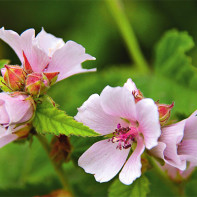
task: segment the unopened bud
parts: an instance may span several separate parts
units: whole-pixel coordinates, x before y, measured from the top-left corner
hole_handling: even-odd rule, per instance
[[[22,90],[24,87],[25,82],[26,74],[23,69],[19,66],[5,65],[5,68],[1,71],[4,78],[4,80],[7,86],[14,91]]]
[[[135,103],[136,103],[144,98],[144,97],[140,90],[135,91],[135,89],[132,93],[134,97],[135,101]]]
[[[25,91],[33,96],[35,96],[39,97],[39,95],[40,95],[46,92],[46,91],[49,87],[49,81],[45,75],[44,74],[36,73],[31,73],[33,74],[29,74],[27,77],[25,85]]]
[[[174,103],[170,104],[172,105],[162,104],[156,103],[158,107],[159,114],[159,118],[161,126],[164,126],[167,122],[170,117],[170,114],[172,109],[174,105]]]

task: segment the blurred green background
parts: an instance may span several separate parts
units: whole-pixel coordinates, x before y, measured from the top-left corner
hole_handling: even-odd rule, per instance
[[[99,94],[106,85],[117,86],[122,86],[130,76],[133,79],[137,86],[143,93],[145,97],[150,97],[161,102],[169,104],[175,100],[175,106],[172,113],[172,119],[179,120],[186,117],[194,111],[197,107],[197,97],[196,76],[192,77],[189,84],[185,82],[185,78],[190,78],[191,75],[182,74],[180,80],[177,80],[168,73],[176,75],[179,71],[175,69],[166,73],[161,73],[154,67],[155,63],[155,45],[167,30],[174,29],[181,31],[187,31],[193,38],[195,43],[197,43],[197,27],[196,23],[197,15],[197,1],[135,1],[127,0],[123,1],[123,6],[136,35],[143,53],[152,71],[149,75],[140,73],[134,69],[134,63],[130,57],[124,41],[105,1],[100,0],[48,1],[15,1],[0,1],[0,27],[4,26],[7,29],[12,29],[20,34],[25,30],[29,28],[35,28],[37,34],[43,26],[47,32],[64,39],[64,41],[71,40],[83,45],[86,49],[86,52],[97,58],[97,61],[90,61],[83,64],[85,68],[92,68],[96,67],[98,71],[95,73],[89,73],[73,76],[58,83],[51,88],[49,93],[54,100],[59,104],[61,109],[65,110],[68,114],[73,116],[77,113],[77,109],[91,94],[95,93]],[[31,196],[47,194],[56,189],[62,188],[45,153],[36,138],[30,146],[28,142],[20,144],[16,143],[10,144],[0,150],[0,196]],[[77,196],[107,196],[108,189],[113,180],[108,183],[98,184],[92,175],[87,174],[75,164],[78,158],[92,143],[99,139],[83,139],[72,136],[71,140],[73,147],[72,161],[64,166],[67,172],[68,180],[72,185]],[[150,185],[151,189],[150,196],[162,196],[172,195],[164,185],[160,184],[157,176],[152,176],[150,171],[147,175],[150,180]],[[12,64],[19,64],[19,61],[12,49],[5,43],[0,40],[0,59],[10,59]],[[197,195],[197,190],[193,187],[197,182],[195,172],[187,186],[186,193],[190,196]],[[197,47],[194,48],[186,53],[192,58],[192,64],[195,66],[197,62]]]

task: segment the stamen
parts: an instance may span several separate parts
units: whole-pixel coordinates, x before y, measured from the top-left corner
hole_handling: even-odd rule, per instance
[[[131,147],[131,146],[135,140],[135,137],[138,132],[137,133],[137,128],[135,127],[121,127],[121,126],[119,123],[117,126],[117,130],[116,128],[114,133],[113,131],[113,137],[107,141],[111,141],[113,143],[117,143],[118,141],[118,144],[116,148],[122,150],[122,148],[126,149]]]

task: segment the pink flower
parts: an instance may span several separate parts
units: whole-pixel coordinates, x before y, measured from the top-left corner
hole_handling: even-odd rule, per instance
[[[26,98],[28,98],[28,96],[24,95],[18,95],[13,96],[3,92],[4,93],[0,93],[0,125],[6,127],[10,125],[12,125],[24,123],[30,120],[32,117],[34,113],[34,107],[31,100]]]
[[[187,165],[187,162],[190,162],[192,166],[196,166],[197,164],[197,112],[196,110],[190,117],[177,123],[167,126],[162,128],[162,132],[160,137],[159,140],[158,146],[154,147],[151,151],[153,155],[162,159],[168,164],[181,170],[185,170]]]
[[[135,99],[131,91],[127,88],[125,83],[125,87],[117,87],[113,88],[108,86],[103,90],[100,96],[96,94],[91,95],[87,101],[78,109],[78,113],[75,117],[76,120],[83,123],[102,135],[106,135],[111,136],[111,138],[100,141],[92,145],[79,159],[78,164],[88,173],[94,174],[95,178],[98,182],[106,182],[113,178],[120,170],[119,179],[125,184],[130,184],[141,175],[141,155],[144,151],[145,148],[150,149],[157,145],[157,140],[161,133],[159,121],[159,115],[157,107],[153,100],[148,98],[143,99],[135,103]],[[128,159],[129,152],[132,151],[131,155]]]
[[[1,147],[12,141],[16,140],[17,138],[23,136],[26,132],[28,126],[29,129],[29,126],[25,123],[30,122],[34,114],[34,107],[31,99],[27,98],[29,97],[25,95],[18,95],[18,94],[14,96],[4,93],[0,93],[0,147]],[[23,133],[16,133],[20,131],[23,131]]]
[[[161,167],[167,174],[171,179],[177,182],[179,182],[183,180],[188,178],[192,173],[194,171],[195,167],[190,165],[186,170],[182,171],[177,168],[174,167],[166,163],[165,164],[165,165]]]
[[[51,34],[47,33],[42,29],[40,33],[35,37],[35,29],[29,29],[25,31],[20,35],[15,32],[11,30],[6,30],[3,28],[0,29],[0,38],[12,47],[15,52],[23,65],[25,61],[27,62],[24,58],[24,53],[29,63],[32,68],[33,72],[40,73],[45,72],[51,73],[55,72],[59,72],[57,82],[72,75],[79,73],[91,71],[96,71],[93,69],[88,70],[82,68],[81,63],[87,60],[95,60],[95,58],[85,53],[85,49],[80,45],[72,41],[65,42],[61,38],[57,38]]]

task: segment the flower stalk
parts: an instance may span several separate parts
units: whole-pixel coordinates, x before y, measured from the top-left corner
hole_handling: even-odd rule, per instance
[[[146,61],[142,53],[136,37],[132,27],[124,11],[120,0],[106,0],[106,2],[116,22],[118,27],[127,46],[129,53],[131,59],[134,60],[135,63],[138,69],[141,73],[148,73],[150,70]]]
[[[68,183],[68,182],[65,176],[65,173],[62,168],[60,164],[59,166],[55,161],[51,159],[50,154],[50,145],[49,145],[47,140],[44,136],[37,134],[35,135],[41,144],[48,156],[51,162],[58,177],[64,189],[64,190],[69,191],[70,195],[74,197],[73,191],[72,190]]]

